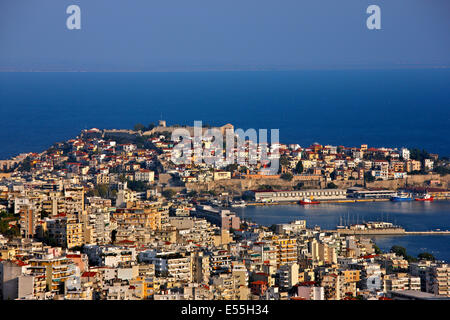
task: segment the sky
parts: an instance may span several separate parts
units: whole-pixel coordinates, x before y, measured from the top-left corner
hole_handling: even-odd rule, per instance
[[[450,62],[450,1],[444,0],[231,0],[224,1],[211,0],[0,0],[0,71],[155,71],[323,69],[348,68],[377,68],[450,67]],[[74,4],[81,7],[81,30],[68,30],[66,26],[67,7]],[[381,30],[368,30],[366,26],[367,7],[374,4],[381,8]]]

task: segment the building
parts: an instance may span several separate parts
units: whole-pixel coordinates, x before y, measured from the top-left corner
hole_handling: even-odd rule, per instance
[[[346,190],[342,189],[313,189],[309,190],[304,190],[292,191],[288,190],[282,191],[252,191],[256,202],[273,202],[294,201],[298,201],[304,199],[304,198],[318,200],[333,200],[346,199],[347,195]]]
[[[408,290],[413,290],[420,291],[421,288],[420,279],[419,277],[414,277],[408,274],[404,273],[398,273],[394,274],[385,275],[383,280],[384,284],[384,291],[387,292],[391,291]]]
[[[60,293],[64,289],[64,285],[65,281],[66,281],[77,273],[77,267],[70,258],[64,257],[56,257],[53,255],[44,253],[39,255],[35,258],[29,260],[30,267],[28,267],[31,271],[31,275],[38,276],[45,275],[46,281],[46,290],[55,293]]]
[[[288,224],[277,224],[276,227],[275,232],[279,234],[283,233],[290,234],[297,234],[305,230],[306,228],[306,220],[296,220]]]
[[[231,179],[231,172],[227,171],[215,171],[213,175],[214,182],[215,181],[223,180],[230,179]]]
[[[47,238],[54,242],[58,246],[66,248],[71,248],[80,246],[84,244],[83,229],[82,223],[79,223],[76,219],[72,218],[64,217],[65,218],[47,219],[45,220],[47,233]]]
[[[298,283],[299,277],[299,266],[296,262],[291,264],[281,265],[277,272],[278,284],[279,287],[286,290],[289,289]]]
[[[392,298],[394,300],[450,300],[450,298],[449,297],[436,295],[430,293],[414,290],[402,290],[398,291],[391,291],[388,293],[388,297]]]
[[[1,298],[4,300],[12,300],[18,298],[18,284],[19,278],[22,274],[24,272],[24,268],[25,264],[19,261],[0,261],[0,278]]]
[[[233,213],[228,210],[218,209],[213,208],[207,205],[203,205],[201,206],[197,206],[196,210],[192,214],[193,216],[205,219],[209,222],[216,225],[222,229],[226,229],[227,230],[231,228],[236,229],[240,229],[240,218]]]
[[[136,181],[140,181],[144,182],[151,183],[154,181],[154,172],[146,169],[141,169],[137,171],[135,171],[134,176],[134,180]]]
[[[310,281],[308,282],[299,283],[296,287],[298,288],[297,289],[296,297],[300,298],[304,300],[325,300],[325,291],[323,287],[319,286],[316,282]]]
[[[40,214],[34,209],[29,207],[21,210],[20,211],[20,226],[21,234],[23,238],[33,238],[36,234],[38,224],[39,226]]]
[[[435,264],[427,268],[426,275],[426,291],[433,294],[438,295],[450,297],[450,266],[447,264]]]

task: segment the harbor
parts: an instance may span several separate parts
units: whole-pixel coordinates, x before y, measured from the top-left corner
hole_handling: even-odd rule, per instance
[[[244,208],[233,208],[232,211],[236,212],[241,218],[268,226],[280,223],[288,223],[295,220],[306,220],[308,227],[318,226],[323,230],[337,230],[337,226],[356,224],[371,221],[387,221],[402,227],[404,231],[364,233],[364,235],[373,239],[382,249],[388,250],[394,245],[402,245],[410,251],[419,253],[425,251],[432,252],[441,259],[450,259],[450,249],[448,244],[450,239],[450,213],[448,209],[449,201],[442,200],[431,202],[421,202],[417,201],[403,202],[381,201],[359,201],[355,203],[345,202],[323,202],[318,205],[310,205],[302,206],[297,203],[273,205],[258,205],[254,206],[249,204]]]
[[[354,203],[375,202],[387,202],[391,201],[391,200],[387,198],[383,198],[381,199],[352,199],[330,200],[322,200],[321,203]],[[284,205],[289,205],[298,204],[299,201],[280,201],[278,202],[249,202],[245,204],[248,206],[263,206]],[[446,200],[450,199],[449,197],[440,197],[438,198],[434,198],[434,201]]]

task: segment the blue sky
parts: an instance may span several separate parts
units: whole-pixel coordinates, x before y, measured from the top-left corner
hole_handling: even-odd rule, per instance
[[[393,1],[373,0],[229,0],[225,1],[211,0],[1,0],[0,5],[0,70],[13,71],[41,70],[46,71],[166,71],[213,70],[375,68],[438,66],[450,67],[450,44],[449,40],[450,22],[450,0],[397,0]],[[371,31],[366,28],[366,8],[372,4],[380,5],[382,12],[382,30]],[[71,30],[66,29],[66,8],[72,4],[80,5],[82,12],[82,30]]]

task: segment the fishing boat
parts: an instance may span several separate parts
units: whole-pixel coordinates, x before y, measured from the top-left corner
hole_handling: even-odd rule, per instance
[[[231,207],[246,207],[246,205],[245,201],[241,200],[242,201],[235,201],[231,203]]]
[[[391,201],[397,202],[412,201],[413,199],[410,194],[406,193],[399,193],[395,196],[391,197]]]
[[[302,205],[318,204],[321,202],[317,201],[316,201],[312,199],[304,198],[304,199],[299,201],[299,204]]]
[[[416,196],[415,201],[433,201],[434,199],[434,197],[428,194],[424,194],[423,196],[418,198]]]

